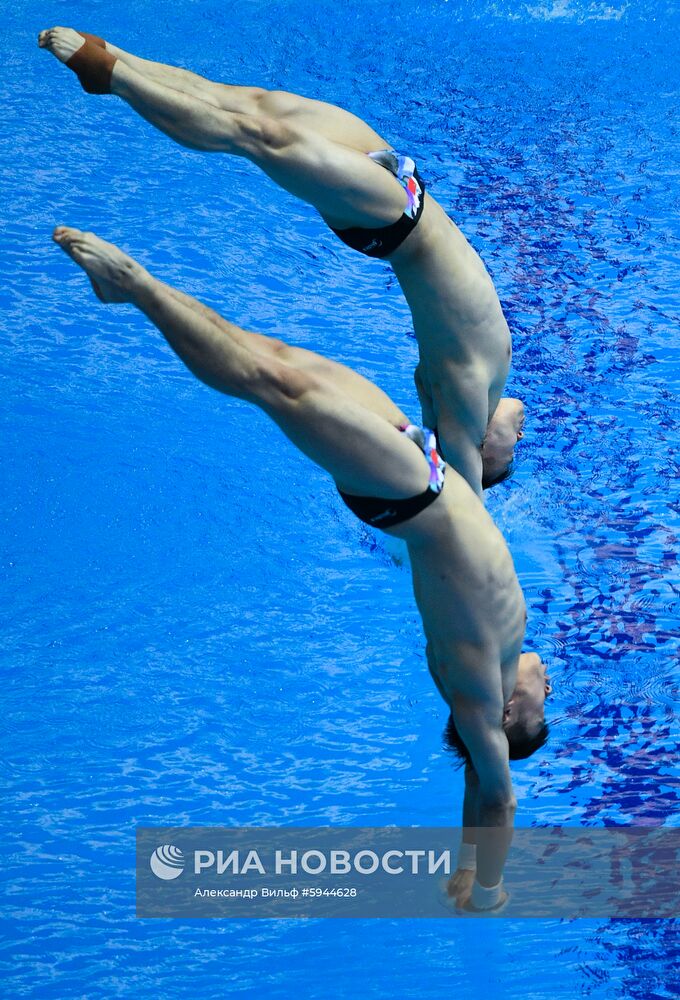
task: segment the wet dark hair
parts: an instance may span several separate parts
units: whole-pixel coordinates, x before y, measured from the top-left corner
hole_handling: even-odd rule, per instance
[[[493,478],[486,477],[482,473],[482,487],[484,491],[506,480],[512,476],[514,472],[514,461],[512,461],[505,470]]]
[[[508,739],[510,760],[518,760],[525,759],[531,756],[546,743],[549,735],[549,725],[544,722],[536,735],[528,737],[523,727],[517,723],[505,729],[506,736]],[[459,734],[452,714],[450,714],[443,734],[444,748],[456,757],[459,765],[466,764],[473,767],[472,759],[466,745]]]

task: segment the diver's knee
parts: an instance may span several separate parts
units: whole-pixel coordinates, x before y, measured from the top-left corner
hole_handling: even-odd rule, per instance
[[[256,365],[249,372],[241,387],[241,395],[273,411],[283,412],[297,405],[311,391],[317,388],[317,380],[310,374],[280,360],[279,356],[275,355],[270,358],[261,357]]]
[[[257,114],[243,116],[240,121],[241,145],[256,159],[266,159],[275,155],[292,141],[290,129],[270,115],[257,112]]]
[[[319,381],[310,373],[300,369],[293,365],[282,362],[271,366],[270,374],[270,383],[281,402],[286,405],[297,404],[301,402],[303,398],[319,388]]]

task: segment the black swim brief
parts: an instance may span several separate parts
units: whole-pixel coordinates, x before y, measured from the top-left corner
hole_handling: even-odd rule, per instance
[[[357,227],[339,230],[331,227],[333,232],[347,245],[370,257],[379,258],[387,257],[397,249],[417,224],[423,212],[425,186],[418,173],[416,165],[410,157],[399,154],[389,149],[367,154],[380,165],[394,174],[406,192],[408,202],[403,214],[394,224],[369,229]]]
[[[412,518],[434,502],[444,486],[445,463],[436,451],[434,433],[427,428],[420,428],[413,425],[406,425],[398,429],[408,435],[422,450],[430,466],[430,479],[427,489],[416,496],[400,499],[391,499],[356,496],[338,491],[343,501],[361,521],[377,528],[385,528],[395,526]]]

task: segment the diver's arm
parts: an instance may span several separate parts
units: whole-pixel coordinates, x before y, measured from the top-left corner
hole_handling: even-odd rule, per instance
[[[478,780],[474,768],[466,763],[465,774],[465,787],[462,812],[463,816],[462,842],[459,848],[457,867],[449,884],[449,895],[454,896],[458,907],[463,907],[469,900],[476,874],[476,851],[478,804]]]
[[[423,379],[420,364],[415,368],[414,381],[421,408],[422,420],[422,425],[432,430],[436,429],[437,425],[437,418],[432,397]]]
[[[476,828],[478,824],[479,790],[479,780],[473,765],[466,764],[465,771],[465,785],[463,805],[463,843],[476,844]]]
[[[446,462],[464,478],[481,500],[482,494],[482,447],[489,420],[489,377],[485,368],[477,363],[457,368],[455,378],[450,373],[447,381],[442,383],[442,395],[438,402],[439,417],[437,426],[440,451]]]
[[[459,427],[453,433],[447,432],[446,425],[439,427],[440,448],[447,464],[462,476],[480,499],[483,498],[482,478],[483,466],[481,450]]]
[[[452,699],[452,709],[457,729],[471,756],[478,783],[474,791],[474,805],[471,782],[469,799],[470,817],[475,824],[475,837],[477,845],[477,879],[482,886],[496,886],[501,880],[505,861],[511,844],[516,803],[510,775],[507,740],[501,724],[502,716],[502,704],[490,706],[477,698],[465,697],[456,694]],[[473,819],[473,807],[477,817]]]
[[[486,783],[484,797],[475,759],[489,752],[481,736],[489,727],[479,706],[488,705],[488,692],[481,689],[472,697],[463,698],[449,686],[447,672],[438,669],[432,646],[428,643],[426,650],[429,670],[440,694],[452,711],[458,732],[468,748],[474,763],[465,766],[465,786],[462,812],[463,824],[463,844],[475,845],[477,850],[476,871],[480,871],[480,841],[487,841],[481,849],[481,884],[496,885],[500,880],[504,863],[512,837],[515,803],[507,758],[507,741],[501,728],[500,755],[495,757],[496,775],[491,760],[482,765]],[[472,869],[458,868],[450,886],[460,906],[468,900],[475,873]],[[509,835],[505,833],[488,835],[481,828],[498,826],[509,827]],[[501,814],[498,807],[504,804],[510,807]],[[494,878],[497,870],[499,876],[493,881],[486,881],[485,877]],[[503,759],[503,740],[505,755]]]

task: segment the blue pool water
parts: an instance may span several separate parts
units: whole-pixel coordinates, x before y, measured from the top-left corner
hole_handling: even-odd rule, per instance
[[[671,3],[558,0],[531,3],[362,0],[119,3],[18,0],[4,13],[2,244],[3,365],[1,559],[7,628],[3,672],[3,991],[21,997],[352,997],[565,998],[663,998],[677,995],[678,940],[675,921],[139,921],[134,918],[135,825],[457,825],[463,781],[439,749],[445,713],[428,675],[408,576],[340,504],[331,486],[262,416],[197,384],[134,310],[98,306],[84,279],[48,239],[57,222],[95,230],[141,258],[152,270],[248,328],[283,337],[348,363],[379,382],[408,412],[417,415],[411,380],[416,354],[406,308],[388,266],[352,255],[305,208],[242,162],[182,151],[114,99],[85,97],[72,76],[34,46],[39,28],[71,22],[149,57],[182,63],[216,79],[296,90],[350,107],[420,160],[432,190],[482,254],[496,282],[514,333],[515,361],[509,389],[525,400],[529,417],[516,476],[489,500],[512,549],[530,609],[528,641],[551,665],[553,735],[545,752],[515,768],[519,825],[677,825],[680,796],[676,759],[678,522],[670,496],[677,473],[680,11]]]

